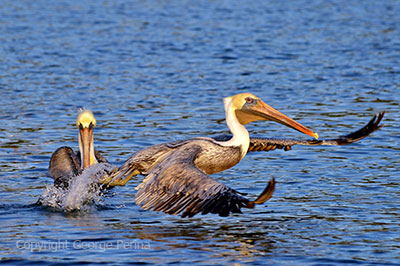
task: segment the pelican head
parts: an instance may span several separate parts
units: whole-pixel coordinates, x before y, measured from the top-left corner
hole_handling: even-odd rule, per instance
[[[76,124],[79,130],[79,145],[81,160],[81,168],[84,169],[92,165],[97,163],[94,150],[93,137],[93,129],[96,125],[96,120],[91,110],[85,109],[80,109],[77,117]]]
[[[261,99],[250,93],[241,93],[224,99],[225,103],[230,104],[230,108],[235,112],[238,122],[243,125],[254,121],[263,120],[275,121],[289,127],[297,130],[303,133],[318,139],[318,134],[313,132],[313,131],[297,122],[268,105],[261,100]]]

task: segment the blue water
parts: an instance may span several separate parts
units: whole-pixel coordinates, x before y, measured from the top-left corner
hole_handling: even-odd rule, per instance
[[[0,7],[0,222],[0,258],[9,264],[54,265],[94,264],[259,265],[400,265],[400,166],[399,162],[400,100],[400,2],[396,1],[194,1],[28,1],[2,0]],[[386,110],[383,128],[366,139],[346,147],[293,147],[292,151],[248,154],[240,164],[212,177],[254,198],[272,176],[277,180],[277,188],[272,199],[264,205],[227,218],[208,215],[186,219],[143,210],[134,204],[135,188],[141,177],[104,195],[102,201],[82,211],[65,212],[33,206],[51,180],[47,168],[51,153],[63,144],[78,149],[75,121],[78,108],[84,106],[93,110],[98,122],[95,132],[95,145],[112,164],[121,165],[131,153],[149,145],[167,141],[227,133],[221,98],[249,90],[272,106],[318,132],[322,139],[350,132],[362,126],[377,112]],[[261,121],[247,126],[253,136],[305,138],[302,134],[274,123]]]

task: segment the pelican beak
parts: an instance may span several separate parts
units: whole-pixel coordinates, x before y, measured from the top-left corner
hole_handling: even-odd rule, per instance
[[[245,113],[250,116],[247,120],[243,118],[243,114],[238,116],[239,120],[242,120],[245,124],[252,121],[261,120],[268,120],[277,122],[294,129],[299,131],[312,137],[318,139],[318,134],[313,132],[313,131],[278,111],[265,103],[259,99],[255,99],[251,102],[248,102],[244,104],[241,110]]]
[[[93,162],[90,162],[91,158],[90,154],[93,136],[93,128],[89,128],[85,127],[86,128],[81,128],[79,129],[79,133],[80,141],[82,146],[81,149],[83,161],[83,169],[85,169],[90,166]]]

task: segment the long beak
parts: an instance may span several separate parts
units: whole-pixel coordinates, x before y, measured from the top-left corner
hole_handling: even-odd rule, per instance
[[[85,169],[91,165],[90,159],[91,157],[90,155],[91,147],[90,147],[92,142],[91,142],[93,135],[93,128],[82,128],[84,129],[80,129],[80,135],[79,133],[81,144],[81,158],[83,158],[83,169]]]
[[[292,128],[301,132],[317,139],[319,137],[317,133],[315,133],[311,130],[285,115],[263,102],[262,100],[258,99],[256,104],[248,106],[244,111],[257,116],[264,120],[269,120],[277,122]]]

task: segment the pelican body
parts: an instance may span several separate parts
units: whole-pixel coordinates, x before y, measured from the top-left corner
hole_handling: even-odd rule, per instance
[[[244,125],[250,122],[260,120],[269,120],[276,121],[318,139],[318,134],[313,132],[309,129],[279,112],[266,104],[260,99],[249,93],[244,93],[225,98],[224,100],[227,124],[234,137],[216,139],[205,137],[199,137],[186,140],[170,142],[151,146],[135,153],[127,160],[118,172],[114,176],[114,180],[122,176],[126,176],[126,170],[133,169],[137,170],[142,174],[146,174],[154,165],[167,156],[173,151],[183,146],[196,144],[202,147],[195,159],[195,165],[207,174],[213,174],[230,168],[240,162],[248,152],[250,145],[250,139],[249,134]]]
[[[80,109],[77,117],[76,124],[79,130],[78,138],[79,140],[79,151],[75,154],[72,148],[65,146],[58,148],[52,155],[49,164],[49,174],[54,180],[54,185],[61,187],[66,188],[73,177],[78,175],[85,169],[100,162],[106,163],[107,161],[99,152],[94,149],[93,130],[96,125],[96,120],[92,112],[87,109]]]
[[[134,175],[141,174],[147,176],[138,187],[138,191],[135,198],[137,204],[141,205],[143,209],[150,209],[172,214],[182,213],[183,217],[192,216],[200,212],[205,214],[210,212],[225,216],[232,212],[240,212],[241,207],[253,208],[255,204],[262,204],[271,197],[274,190],[274,180],[272,179],[261,195],[254,201],[250,201],[234,190],[212,179],[208,175],[231,168],[242,160],[249,149],[250,143],[249,133],[244,126],[248,123],[259,120],[269,120],[278,122],[313,137],[318,139],[318,134],[276,110],[251,93],[242,93],[224,99],[224,104],[227,124],[233,136],[228,140],[219,141],[211,138],[202,137],[181,141],[171,142],[152,146],[139,151],[133,154],[116,173],[101,181],[110,185],[123,185]]]
[[[272,178],[262,193],[253,201],[248,200],[242,194],[207,176],[228,169],[240,162],[248,151],[268,151],[278,149],[290,150],[293,145],[346,145],[362,139],[381,127],[380,122],[384,116],[384,112],[372,118],[370,122],[361,129],[350,134],[333,139],[318,140],[318,134],[288,117],[266,104],[262,100],[250,93],[242,93],[224,99],[224,104],[227,124],[233,136],[219,136],[214,138],[202,137],[153,145],[133,153],[130,157],[119,169],[109,176],[105,176],[100,182],[109,186],[125,185],[134,176],[140,174],[145,176],[143,182],[137,187],[138,191],[135,197],[136,203],[146,210],[153,210],[175,215],[180,214],[184,217],[191,217],[199,213],[215,213],[221,216],[227,216],[231,213],[240,213],[242,207],[252,208],[257,204],[262,204],[272,196],[275,186],[275,182]],[[311,140],[281,139],[265,138],[250,138],[249,134],[245,127],[246,124],[258,120],[268,120],[277,122],[315,138]]]

